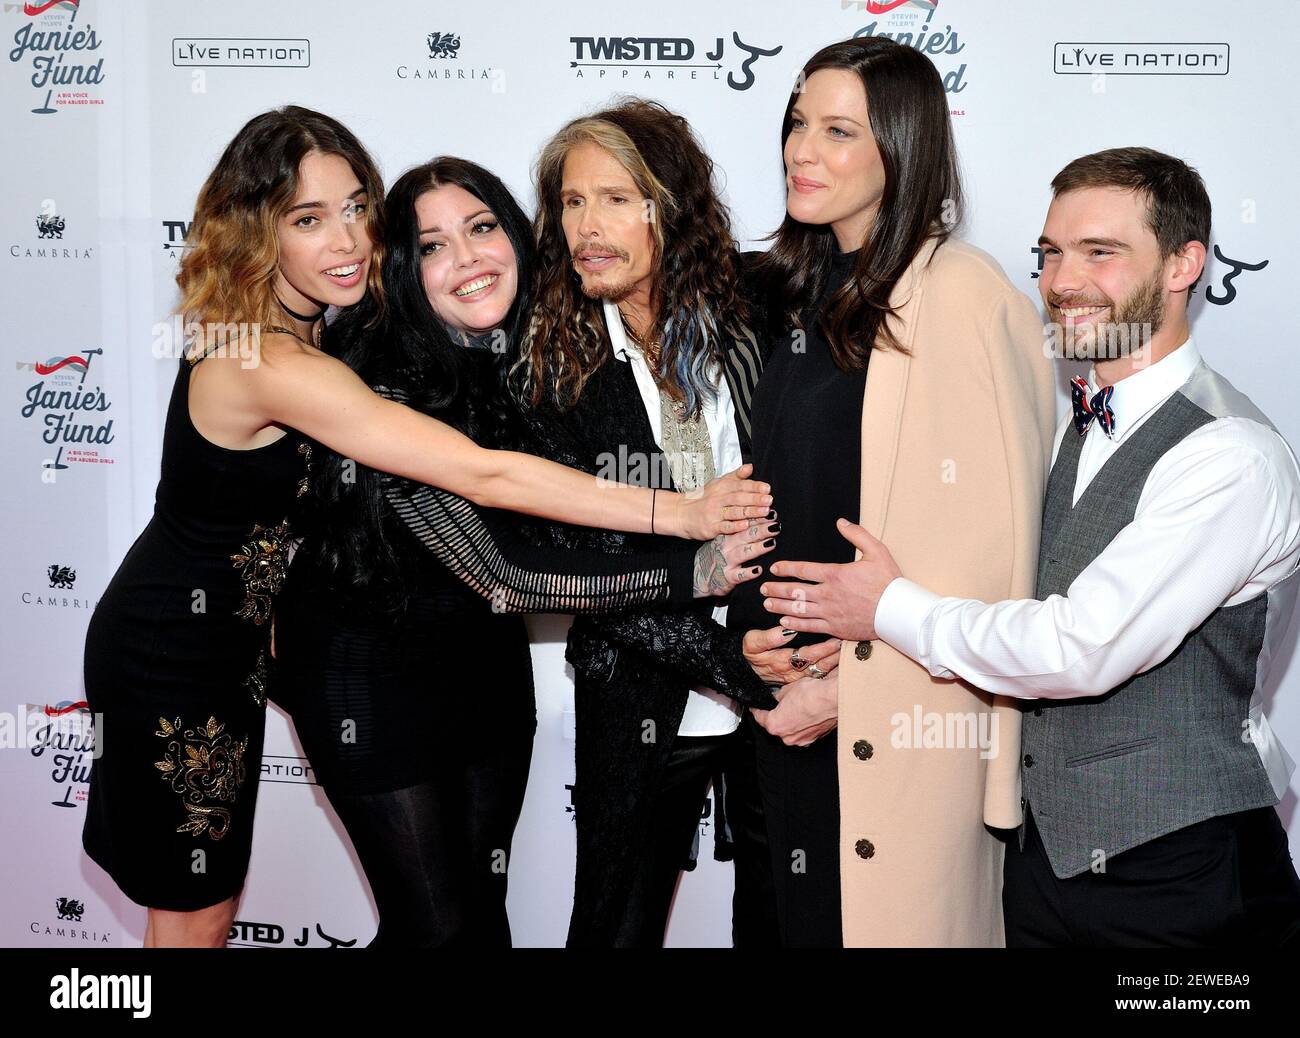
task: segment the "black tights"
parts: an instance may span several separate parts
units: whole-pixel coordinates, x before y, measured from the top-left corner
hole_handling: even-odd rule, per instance
[[[356,793],[325,789],[350,838],[370,884],[379,915],[379,926],[371,948],[456,946],[510,947],[511,937],[506,911],[507,869],[514,830],[521,810],[531,757],[532,731],[501,740],[469,761],[455,762],[429,781],[389,792]]]

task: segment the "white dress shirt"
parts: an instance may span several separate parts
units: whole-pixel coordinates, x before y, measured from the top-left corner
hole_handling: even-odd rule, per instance
[[[705,396],[702,402],[702,415],[709,432],[716,476],[740,467],[742,460],[731,397],[727,381],[719,369],[710,373],[718,388],[712,400]],[[734,700],[713,689],[701,686],[690,690],[684,714],[677,735],[682,736],[713,736],[730,734],[740,726],[741,708]],[[640,350],[627,339],[621,316],[615,303],[604,302],[605,319],[614,355],[620,360],[631,364],[656,444],[662,442],[662,425],[660,391]],[[726,624],[727,606],[714,606],[713,619],[722,625]]]
[[[1063,699],[1101,695],[1165,660],[1215,610],[1269,593],[1269,621],[1288,616],[1296,591],[1300,543],[1300,469],[1291,448],[1274,428],[1250,417],[1220,416],[1187,435],[1158,460],[1143,487],[1133,521],[1076,577],[1065,596],[987,603],[937,595],[902,577],[890,583],[879,602],[875,620],[878,637],[943,678],[959,677],[982,689],[1014,697]],[[1190,338],[1166,357],[1116,383],[1110,403],[1117,422],[1110,438],[1095,419],[1086,430],[1073,495],[1076,503],[1105,462],[1168,398],[1195,377],[1209,373]],[[1251,706],[1252,734],[1279,797],[1295,767],[1263,718],[1258,686]],[[1068,413],[1057,434],[1053,463],[1063,437],[1077,435]],[[1097,391],[1095,370],[1089,373],[1090,395]],[[1277,630],[1262,654],[1270,657]],[[1258,675],[1262,680],[1268,660],[1261,658]]]

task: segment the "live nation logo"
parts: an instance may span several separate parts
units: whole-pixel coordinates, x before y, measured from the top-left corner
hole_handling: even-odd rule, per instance
[[[20,240],[10,242],[8,249],[11,259],[27,261],[92,260],[93,249],[77,239],[69,229],[66,214],[60,212],[55,200],[47,198],[42,200],[31,222],[29,236],[16,235]]]
[[[187,37],[171,39],[172,66],[180,67],[308,68],[311,64],[310,40],[303,38],[232,38]]]
[[[744,40],[736,30],[727,35],[699,40],[679,36],[571,36],[568,40],[574,51],[569,64],[575,79],[590,80],[607,86],[612,83],[635,84],[644,81],[725,81],[729,88],[739,91],[748,90],[755,82],[754,65],[761,58],[775,56],[783,50],[783,45],[761,46]]]
[[[282,755],[263,753],[260,783],[299,784],[318,785],[311,764],[306,757],[295,755]]]
[[[1054,72],[1059,75],[1084,75],[1102,73],[1109,75],[1228,75],[1230,48],[1228,43],[1157,43],[1127,42],[1121,43],[1059,42],[1054,45],[1053,58]]]
[[[94,361],[105,353],[102,348],[92,347],[71,355],[51,357],[43,361],[16,361],[18,372],[29,372],[36,377],[24,389],[20,416],[32,424],[40,445],[41,482],[55,483],[59,473],[75,465],[114,464],[115,460],[106,449],[115,441],[112,418],[106,416],[113,406],[97,378],[90,377]]]
[[[964,58],[957,58],[966,50],[966,44],[951,24],[938,22],[935,18],[940,0],[841,0],[841,9],[865,13],[874,19],[851,33],[856,38],[881,36],[910,47],[929,57],[941,74],[945,92],[953,96],[966,90],[967,63]],[[965,115],[965,109],[953,108],[951,115]]]
[[[55,114],[62,108],[103,105],[104,101],[96,91],[81,88],[99,86],[104,80],[104,57],[95,55],[102,45],[102,41],[89,21],[77,22],[83,0],[30,0],[24,4],[4,3],[4,14],[18,14],[23,22],[14,33],[8,56],[9,61],[30,71],[28,82],[35,92],[33,99],[38,103],[29,111],[43,115]]]

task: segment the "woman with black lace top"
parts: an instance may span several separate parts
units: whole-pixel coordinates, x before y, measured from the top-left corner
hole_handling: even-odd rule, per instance
[[[681,554],[620,556],[540,546],[526,538],[516,516],[477,508],[452,493],[387,477],[324,451],[313,486],[319,507],[276,609],[279,701],[289,710],[315,773],[351,838],[372,889],[380,917],[374,947],[511,943],[505,908],[508,857],[526,785],[536,722],[529,646],[521,612],[592,612],[681,599],[683,589],[667,577]],[[390,317],[377,334],[366,331],[364,308],[330,330],[325,344],[380,392],[450,423],[484,446],[513,448],[524,438],[521,415],[507,403],[503,376],[528,313],[532,242],[528,221],[501,182],[486,170],[463,160],[442,157],[406,173],[392,187],[385,207],[390,236],[384,272]],[[767,547],[738,540],[729,550],[737,559],[761,555]],[[701,593],[710,593],[704,564],[695,566]]]

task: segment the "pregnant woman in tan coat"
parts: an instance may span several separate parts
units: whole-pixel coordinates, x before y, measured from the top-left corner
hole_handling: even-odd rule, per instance
[[[829,45],[809,61],[787,106],[782,133],[787,182],[787,216],[754,271],[755,301],[767,311],[765,368],[753,405],[756,477],[784,486],[781,541],[769,561],[852,562],[855,547],[838,532],[836,518],[853,519],[891,545],[902,567],[942,593],[983,599],[1032,594],[1043,488],[1054,424],[1053,370],[1035,308],[986,253],[952,237],[961,215],[961,191],[946,99],[938,72],[921,53],[881,37]],[[829,663],[820,659],[804,671],[826,675],[786,686],[779,709],[759,714],[758,756],[783,940],[787,945],[994,946],[1004,941],[1000,901],[1003,847],[989,826],[1010,827],[1018,818],[984,813],[985,800],[1015,778],[1015,761],[999,749],[1014,745],[1019,715],[969,684],[933,679],[925,669],[882,643],[845,642]],[[733,598],[732,617],[750,628],[751,661],[770,659],[781,632],[757,582]],[[776,651],[816,656],[827,635],[807,627]]]

